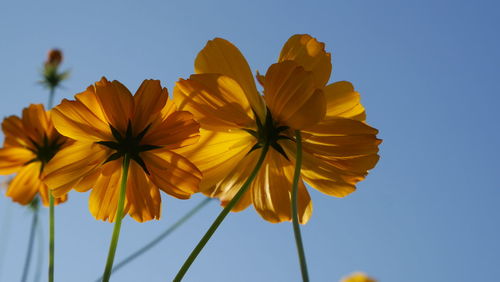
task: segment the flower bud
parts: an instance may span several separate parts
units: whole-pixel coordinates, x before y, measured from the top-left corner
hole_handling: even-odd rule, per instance
[[[45,65],[50,65],[56,67],[61,63],[63,59],[63,55],[61,50],[57,49],[50,49],[47,55],[47,60],[45,63]]]

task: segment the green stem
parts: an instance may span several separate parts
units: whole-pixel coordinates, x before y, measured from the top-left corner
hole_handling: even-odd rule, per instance
[[[33,215],[28,244],[27,254],[26,255],[23,272],[21,280],[23,282],[27,281],[27,278],[29,271],[31,261],[33,246],[34,243],[36,226],[38,225],[38,207],[36,207],[33,211]]]
[[[45,244],[42,226],[41,224],[37,224],[37,235],[38,249],[37,264],[35,270],[35,276],[34,281],[37,282],[41,281],[42,277],[42,269],[44,253],[44,244]]]
[[[266,143],[263,147],[258,161],[255,167],[246,181],[230,202],[226,206],[217,217],[205,234],[191,253],[175,277],[173,281],[177,282],[181,281],[184,276],[189,268],[201,251],[227,215],[232,209],[239,201],[250,186],[250,185],[257,175],[264,161],[270,145]]]
[[[302,156],[302,147],[301,132],[298,130],[295,131],[296,139],[296,144],[297,148],[296,155],[296,162],[293,181],[292,192],[292,203],[291,207],[292,217],[292,221],[294,233],[298,254],[302,276],[303,281],[305,282],[309,281],[308,273],[305,255],[299,223],[297,203],[298,185],[301,172]]]
[[[206,198],[196,206],[171,226],[168,228],[154,239],[140,249],[130,255],[114,266],[112,273],[114,273],[124,266],[152,248],[156,245],[166,237],[173,232],[185,222],[189,219],[206,205],[213,199],[211,198]],[[102,281],[102,277],[101,277],[95,281],[97,282]]]
[[[54,280],[54,261],[55,239],[55,216],[54,202],[55,200],[53,196],[49,190],[49,245],[49,259],[48,280],[49,282],[53,282]]]
[[[51,109],[52,107],[55,94],[55,91],[56,87],[50,87],[49,98],[48,100],[47,109]]]
[[[126,189],[130,159],[128,154],[125,154],[123,161],[123,169],[121,185],[119,195],[119,199],[115,219],[116,221],[114,227],[111,241],[108,254],[106,265],[103,275],[102,282],[108,282],[110,278],[112,270],[113,264],[114,259],[119,237],[123,215],[124,206],[126,193]]]

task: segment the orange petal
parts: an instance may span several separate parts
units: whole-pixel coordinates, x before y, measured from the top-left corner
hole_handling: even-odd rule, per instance
[[[216,38],[207,42],[205,47],[198,54],[195,61],[195,73],[201,74],[206,73],[222,74],[235,80],[241,87],[251,106],[262,121],[265,120],[266,109],[256,87],[250,67],[238,48],[228,41],[221,38]]]
[[[117,81],[109,82],[103,77],[100,81],[95,83],[95,93],[107,118],[113,126],[121,132],[125,132],[127,127],[128,121],[131,120],[134,110],[134,101],[132,96],[128,89],[119,82]]]
[[[312,74],[292,61],[285,61],[285,62],[274,64],[268,69],[265,79],[266,83],[264,92],[265,94],[264,98],[272,114],[274,119],[285,125],[289,126],[293,129],[300,129],[312,126],[320,121],[324,117],[326,110],[326,101],[322,92],[314,86]]]
[[[168,194],[181,199],[187,199],[194,193],[199,192],[199,184],[202,176],[197,167],[184,157],[167,149],[158,149],[156,150],[142,152],[141,155],[151,175],[150,176],[151,181],[159,188]]]
[[[194,120],[193,116],[190,112],[182,111],[175,111],[160,123],[153,125],[145,136],[142,142],[144,144],[160,146],[165,148],[172,149],[190,145],[196,142],[199,138],[199,123]]]
[[[243,90],[236,81],[227,76],[215,74],[200,74],[198,75],[193,75],[187,80],[182,79],[176,83],[174,90],[174,100],[180,109],[192,112],[203,128],[220,131],[232,129],[238,129],[246,127],[250,127],[254,124],[253,117],[250,106],[244,94]]]
[[[127,201],[129,205],[129,213],[137,222],[142,222],[160,218],[161,206],[161,200],[158,188],[149,180],[144,171],[135,161],[131,161],[129,171],[127,186]]]
[[[97,180],[90,194],[89,201],[89,209],[92,215],[98,220],[114,222],[116,215],[117,208],[120,190],[119,186],[121,182],[122,170],[122,164],[118,161],[112,161],[107,163],[103,166],[103,170],[113,171],[110,175],[101,174]],[[124,214],[128,213],[129,206],[126,199],[124,210]]]
[[[44,185],[40,182],[39,177],[41,166],[41,162],[32,162],[21,169],[11,182],[6,192],[6,196],[11,197],[13,201],[23,205],[29,204],[34,198],[37,193],[40,189],[39,185]]]
[[[23,133],[27,135],[32,140],[38,143],[42,143],[45,135],[48,130],[50,122],[49,121],[49,117],[44,108],[42,104],[32,104],[28,107],[23,109],[22,120],[24,131]]]
[[[17,172],[20,168],[28,162],[37,156],[31,151],[21,147],[5,147],[0,149],[0,174],[9,174]]]
[[[291,220],[291,200],[292,182],[294,171],[294,166],[275,150],[271,149],[268,154],[264,163],[252,185],[252,201],[258,213],[267,221],[274,223]],[[309,195],[302,180],[299,181],[297,200],[298,198],[298,208],[299,222],[304,224],[308,221],[312,213],[312,203]]]
[[[213,191],[214,185],[226,177],[229,171],[233,170],[245,156],[256,142],[255,138],[246,132],[241,130],[237,130],[229,132],[217,132],[201,129],[200,132],[200,139],[196,144],[177,149],[174,151],[184,156],[196,165],[202,171],[203,177],[200,186],[200,191],[207,195],[211,195]]]
[[[39,189],[38,191],[41,199],[44,206],[47,207],[49,206],[49,191],[47,186],[40,181],[40,185],[38,185]],[[54,205],[57,205],[66,202],[68,198],[67,194],[61,197],[57,198],[54,199]]]
[[[168,97],[168,92],[166,88],[162,88],[159,80],[144,80],[134,96],[135,111],[133,119],[133,124],[134,134],[138,134],[155,119],[159,117],[159,113],[165,105],[167,101]]]
[[[282,62],[287,60],[291,60],[304,67],[306,71],[311,71],[313,74],[316,87],[321,88],[325,86],[330,77],[332,67],[331,62],[331,57],[330,53],[325,52],[325,45],[309,35],[305,34],[300,34],[290,37],[283,47],[278,61]]]
[[[336,82],[327,86],[323,89],[327,102],[327,106],[326,119],[340,117],[355,119],[361,121],[365,121],[366,117],[365,109],[360,102],[360,96],[358,92],[354,91],[354,87],[350,82],[344,81],[339,81],[341,82]]]
[[[44,168],[44,173],[43,182],[51,189],[54,196],[59,197],[70,191],[75,186],[86,177],[94,173],[98,169],[111,153],[108,149],[101,145],[92,143],[77,142],[72,145],[65,148],[58,152]]]
[[[33,144],[32,143],[24,132],[25,132],[22,122],[20,118],[16,116],[9,116],[3,120],[2,125],[2,129],[4,133],[5,137],[4,146],[16,146],[20,147],[33,148]]]

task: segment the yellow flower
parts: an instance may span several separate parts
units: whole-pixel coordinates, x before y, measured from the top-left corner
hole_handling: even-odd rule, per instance
[[[33,104],[23,110],[22,117],[12,116],[5,118],[2,124],[2,129],[5,136],[4,147],[0,149],[0,174],[6,175],[7,174],[17,173],[17,175],[9,182],[6,195],[11,198],[15,202],[26,205],[32,202],[35,196],[39,193],[44,206],[49,206],[49,199],[47,186],[41,180],[41,175],[48,164],[52,162],[53,156],[58,152],[71,143],[67,138],[59,134],[54,128],[50,114],[41,104]],[[67,201],[66,195],[55,199],[55,204]]]
[[[372,278],[361,272],[357,272],[350,274],[350,275],[343,278],[342,278],[341,282],[376,282],[376,280]]]
[[[145,80],[133,96],[126,87],[117,81],[109,82],[104,78],[75,97],[76,101],[63,100],[61,104],[53,109],[53,116],[55,127],[62,134],[78,141],[60,152],[46,169],[45,182],[56,196],[64,195],[72,189],[83,192],[92,188],[89,201],[90,211],[96,219],[115,221],[122,169],[123,155],[128,154],[131,159],[128,178],[124,211],[140,222],[159,218],[161,205],[159,189],[177,198],[186,199],[197,191],[202,174],[189,160],[171,150],[195,143],[199,137],[199,125],[189,112],[177,111],[174,104],[168,100],[168,91],[156,80]]]
[[[224,206],[230,201],[248,177],[257,160],[264,139],[271,140],[272,149],[268,153],[262,168],[250,188],[232,211],[240,211],[253,204],[259,214],[266,220],[274,223],[291,220],[291,192],[296,150],[293,131],[301,130],[303,134],[303,157],[301,175],[298,190],[298,210],[300,223],[306,223],[312,214],[312,203],[303,181],[327,195],[343,197],[355,190],[355,184],[366,176],[368,170],[374,167],[379,158],[377,154],[380,140],[375,137],[378,131],[365,123],[365,111],[358,94],[349,82],[342,81],[327,85],[331,70],[330,54],[324,51],[324,45],[308,35],[294,35],[284,45],[277,63],[271,65],[264,76],[257,74],[257,78],[263,87],[263,97],[259,93],[248,64],[238,49],[228,41],[218,38],[208,42],[195,61],[195,74],[188,79],[177,82],[174,92],[174,100],[180,108],[192,112],[201,125],[201,137],[198,145],[177,150],[196,164],[204,174],[200,189],[206,195],[219,198]]]

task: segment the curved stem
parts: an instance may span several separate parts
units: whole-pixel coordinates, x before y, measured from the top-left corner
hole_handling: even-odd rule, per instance
[[[55,219],[54,198],[50,192],[49,193],[49,259],[48,280],[49,282],[53,282],[54,280],[54,262],[55,240]]]
[[[35,276],[34,281],[37,282],[41,281],[42,277],[42,269],[44,254],[44,246],[45,242],[43,233],[42,224],[37,224],[37,235],[38,247],[37,264],[35,270]]]
[[[121,223],[123,218],[123,214],[126,192],[126,187],[128,175],[128,171],[130,160],[129,155],[125,154],[123,161],[123,169],[121,185],[119,195],[119,199],[115,219],[116,221],[114,227],[111,241],[107,259],[106,266],[103,275],[102,282],[108,282],[110,278],[112,270],[113,264],[114,259],[119,237],[121,227]]]
[[[152,248],[159,243],[165,238],[179,227],[205,206],[213,199],[211,198],[206,198],[171,226],[168,228],[154,239],[140,249],[130,255],[114,266],[111,273],[114,273],[124,266]],[[102,281],[102,276],[95,281],[97,282]]]
[[[303,281],[305,282],[309,281],[308,273],[305,255],[299,223],[297,203],[298,185],[301,172],[302,156],[302,147],[301,132],[298,130],[295,131],[296,139],[296,144],[297,148],[296,155],[296,164],[294,174],[292,190],[292,206],[291,204],[292,212],[292,221],[294,233],[298,254],[302,276]]]
[[[33,215],[28,244],[27,254],[26,255],[23,272],[21,280],[23,282],[27,281],[31,260],[34,241],[35,237],[35,233],[36,227],[38,224],[38,207],[33,210]]]
[[[187,271],[196,258],[227,215],[232,209],[239,201],[247,190],[259,171],[265,159],[267,152],[269,148],[269,144],[265,144],[262,149],[261,154],[257,163],[255,167],[246,181],[230,202],[226,206],[217,217],[205,234],[191,253],[173,280],[175,282],[181,281]]]

